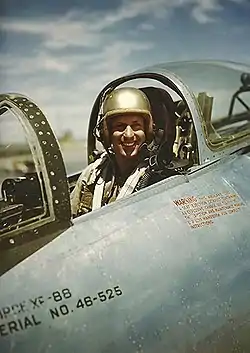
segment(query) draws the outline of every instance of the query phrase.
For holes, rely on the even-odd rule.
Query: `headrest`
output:
[[[152,115],[156,130],[162,129],[164,132],[162,142],[167,142],[172,149],[175,139],[176,135],[176,121],[175,108],[175,104],[170,94],[165,90],[161,88],[151,87],[144,87],[140,88],[147,96],[150,102],[152,113]]]

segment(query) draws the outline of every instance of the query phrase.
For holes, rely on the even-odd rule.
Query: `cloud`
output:
[[[109,11],[93,28],[100,29],[105,29],[125,20],[133,19],[139,16],[149,16],[152,18],[156,18],[161,17],[166,15],[167,9],[173,6],[174,1],[170,0],[167,2],[164,0],[127,0],[122,3],[121,7],[120,7],[114,11]]]
[[[205,24],[215,20],[214,14],[223,10],[222,3],[218,0],[124,0],[121,5],[117,9],[105,11],[92,12],[80,10],[78,11],[70,11],[63,16],[50,16],[30,19],[12,18],[1,18],[0,21],[2,30],[8,31],[21,34],[21,33],[39,36],[42,41],[45,48],[54,49],[60,49],[68,47],[94,47],[101,44],[104,40],[110,38],[107,32],[107,30],[122,23],[127,20],[135,19],[139,16],[144,16],[152,22],[153,19],[166,19],[174,10],[184,7],[189,11],[194,20],[201,24]],[[149,24],[141,24],[141,29],[152,29],[153,25]],[[232,2],[243,3],[245,0],[226,0]]]
[[[3,71],[5,75],[11,76],[16,75],[14,76],[27,75],[33,73],[39,74],[41,72],[48,72],[52,71],[53,72],[66,73],[70,71],[72,66],[70,62],[68,62],[63,58],[58,58],[48,53],[40,51],[37,54],[27,57],[26,56],[22,57],[17,57],[7,53],[3,54],[0,54],[0,67]]]
[[[209,14],[217,12],[223,10],[223,9],[222,5],[220,5],[218,0],[201,0],[197,2],[197,3],[193,8],[191,13],[193,17],[198,23],[203,24],[204,24],[216,21],[216,19]]]
[[[242,4],[247,2],[247,0],[230,0],[230,1],[238,4]]]
[[[151,31],[155,29],[155,26],[153,24],[147,23],[140,23],[137,27],[138,30],[147,31]]]
[[[0,79],[4,82],[5,90],[19,92],[29,97],[37,103],[45,113],[57,134],[61,134],[65,130],[69,128],[73,129],[77,138],[86,136],[88,120],[93,103],[100,90],[112,79],[125,74],[126,61],[129,61],[134,52],[142,52],[153,48],[153,43],[146,41],[138,42],[124,38],[121,38],[103,45],[90,54],[83,55],[70,52],[64,55],[57,55],[42,48],[37,49],[32,57],[23,57],[13,56],[9,54],[0,54],[0,71],[4,79]],[[130,70],[129,63],[126,70]]]
[[[88,29],[88,21],[85,22],[81,20],[74,20],[68,19],[68,15],[64,16],[66,17],[60,18],[43,17],[34,19],[6,19],[4,17],[1,21],[1,29],[3,30],[21,34],[26,34],[39,36],[42,41],[45,48],[56,49],[65,48],[69,46],[82,47],[89,47],[97,45],[99,41],[98,34]]]
[[[48,73],[52,72],[56,73],[69,74],[77,70],[84,72],[87,77],[91,74],[95,73],[97,76],[101,73],[110,75],[112,72],[121,71],[122,62],[131,56],[135,52],[146,51],[152,49],[154,45],[153,43],[145,40],[140,43],[134,40],[124,39],[121,38],[110,42],[99,47],[94,51],[90,53],[64,53],[64,55],[57,55],[42,48],[38,48],[32,56],[24,56],[22,57],[14,56],[9,53],[0,54],[0,66],[3,76],[16,76],[32,74],[35,72],[37,74],[46,72]]]
[[[62,17],[51,15],[32,18],[4,18],[0,19],[1,30],[11,33],[12,37],[16,35],[24,48],[26,44],[32,46],[32,51],[27,50],[27,54],[20,56],[18,51],[14,52],[15,45],[10,46],[13,53],[7,52],[0,54],[0,67],[2,87],[6,90],[18,91],[27,95],[35,100],[45,112],[57,132],[72,127],[78,136],[82,136],[86,131],[90,111],[95,98],[104,85],[119,76],[136,69],[134,57],[139,53],[144,60],[154,48],[155,43],[140,33],[153,31],[161,20],[164,23],[170,20],[176,10],[185,8],[193,19],[201,25],[210,23],[216,19],[215,15],[223,11],[222,1],[213,0],[124,0],[119,8],[106,11],[69,11]],[[138,35],[130,39],[131,30]],[[241,2],[238,0],[226,0],[228,1]],[[126,21],[131,25],[125,27]],[[187,55],[185,50],[183,55]],[[182,54],[178,56],[179,60]]]
[[[101,12],[87,13],[83,11],[71,11],[61,17],[50,17],[52,16],[31,19],[9,18],[1,18],[1,29],[7,31],[21,34],[26,34],[39,36],[43,46],[49,49],[60,49],[70,47],[95,47],[103,43],[104,40],[110,38],[110,35],[106,34],[105,30],[125,20],[135,18],[140,15],[147,15],[152,13],[156,15],[163,10],[165,0],[154,0],[157,2],[150,0],[136,1],[127,1],[117,10]]]

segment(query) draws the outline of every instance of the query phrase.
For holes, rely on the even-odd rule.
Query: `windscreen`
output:
[[[42,184],[41,173],[37,170],[24,128],[17,117],[10,108],[2,107],[0,117],[0,186],[1,190],[0,201],[0,235],[13,230],[18,229],[31,221],[35,217],[40,217],[44,215],[46,207],[45,208],[44,199],[42,191],[43,186]]]
[[[204,125],[206,126],[209,140],[213,143],[231,139],[250,134],[250,67],[246,65],[241,65],[232,63],[210,62],[185,62],[183,63],[173,63],[157,66],[158,68],[174,72],[188,87],[194,94],[200,107]]]

